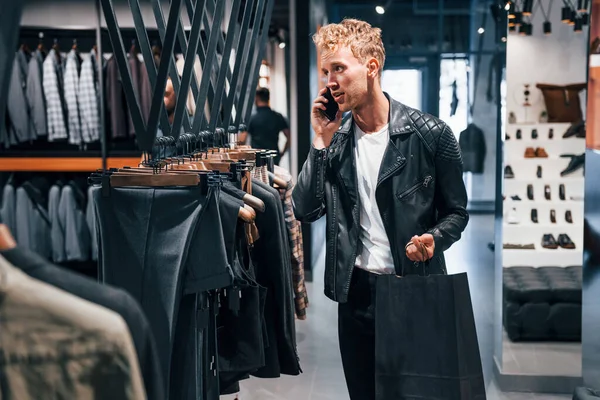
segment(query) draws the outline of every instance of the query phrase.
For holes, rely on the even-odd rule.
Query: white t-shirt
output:
[[[366,134],[354,123],[354,129],[356,142],[355,153],[358,183],[358,190],[360,198],[360,232],[359,239],[362,243],[362,253],[357,256],[355,265],[361,269],[380,274],[395,274],[394,264],[389,240],[387,236],[376,200],[375,193],[379,171],[384,154],[389,141],[389,124],[378,132]]]

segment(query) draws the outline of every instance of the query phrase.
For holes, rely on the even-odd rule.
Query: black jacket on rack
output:
[[[463,162],[463,168],[464,172],[470,172],[480,174],[484,172],[484,163],[486,152],[486,146],[484,133],[476,124],[469,124],[466,129],[460,133],[459,142],[462,154]]]

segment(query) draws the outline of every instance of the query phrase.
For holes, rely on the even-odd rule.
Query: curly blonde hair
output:
[[[313,35],[313,41],[319,49],[331,51],[336,51],[340,47],[349,47],[354,55],[362,64],[370,57],[377,59],[380,65],[379,74],[380,77],[385,61],[385,51],[381,36],[382,32],[380,28],[373,27],[367,22],[356,19],[345,19],[337,24],[329,24],[322,27],[317,33]]]

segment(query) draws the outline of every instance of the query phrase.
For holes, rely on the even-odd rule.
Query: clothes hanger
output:
[[[0,223],[0,251],[4,251],[8,250],[13,249],[16,247],[16,242],[9,229],[5,224]]]

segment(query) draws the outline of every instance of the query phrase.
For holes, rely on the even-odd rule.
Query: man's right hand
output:
[[[335,120],[331,121],[321,112],[327,110],[325,105],[328,101],[324,96],[328,88],[324,88],[319,92],[319,96],[314,100],[312,108],[311,118],[311,122],[315,135],[313,142],[313,146],[317,149],[321,149],[329,147],[334,134],[340,128],[343,113],[338,109]]]

